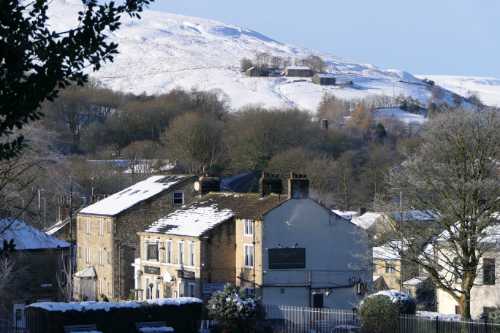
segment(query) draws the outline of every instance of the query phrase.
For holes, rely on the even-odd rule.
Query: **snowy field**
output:
[[[439,85],[449,90],[466,97],[470,96],[472,94],[477,94],[477,95],[485,105],[500,107],[500,79],[495,78],[483,77],[454,76],[436,75],[421,75],[420,78],[428,78],[434,81]]]
[[[165,93],[177,87],[188,89],[213,90],[225,95],[234,110],[252,103],[268,107],[290,106],[315,111],[323,95],[329,93],[344,99],[357,99],[372,96],[410,96],[426,104],[431,95],[429,86],[407,72],[395,70],[383,70],[371,65],[353,63],[328,54],[322,54],[276,41],[255,31],[211,20],[171,14],[162,12],[146,11],[140,21],[134,20],[124,17],[122,28],[109,37],[120,43],[119,54],[113,63],[107,64],[98,72],[91,75],[106,86],[123,92],[155,94]],[[328,70],[340,78],[353,81],[353,85],[346,87],[333,86],[328,87],[314,84],[309,79],[289,78],[248,78],[239,71],[240,60],[244,57],[252,58],[259,52],[266,52],[272,55],[288,58],[293,62],[310,54],[318,54],[328,61]],[[52,26],[59,31],[67,29],[76,25],[76,13],[80,7],[77,0],[52,0],[49,13]],[[445,92],[443,99],[450,100],[450,94]]]

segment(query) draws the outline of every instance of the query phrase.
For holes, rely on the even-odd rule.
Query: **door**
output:
[[[323,308],[324,304],[324,297],[323,293],[314,293],[313,296],[313,308]]]
[[[13,307],[13,317],[14,327],[24,329],[26,325],[25,314],[25,304],[14,304]]]

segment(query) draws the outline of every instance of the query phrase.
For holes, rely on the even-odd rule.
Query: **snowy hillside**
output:
[[[485,105],[500,107],[500,79],[494,78],[478,77],[456,76],[432,75],[422,75],[421,78],[425,77],[434,81],[439,85],[449,90],[466,97],[470,96],[472,94],[476,94]]]
[[[314,84],[308,79],[290,79],[282,77],[270,78],[250,78],[239,72],[239,63],[242,57],[253,58],[258,52],[265,52],[293,60],[301,58],[312,53],[311,51],[281,43],[254,31],[210,20],[151,11],[146,11],[140,21],[124,18],[122,29],[110,37],[119,42],[119,54],[113,63],[107,64],[93,76],[108,87],[125,92],[155,94],[165,93],[174,88],[179,87],[187,89],[216,90],[225,93],[234,109],[250,104],[259,104],[270,107],[286,106],[294,106],[310,110],[315,110],[323,94],[327,92],[346,99],[353,99],[379,95],[394,96],[404,95],[413,97],[426,104],[431,95],[429,87],[410,74],[402,71],[377,69],[377,67],[344,61],[327,54],[321,54],[328,62],[330,71],[339,76],[353,81],[353,87],[327,87]],[[77,0],[54,0],[51,4],[49,15],[54,28],[64,30],[75,25],[75,14],[79,7]],[[445,93],[443,99],[451,100],[450,95]]]

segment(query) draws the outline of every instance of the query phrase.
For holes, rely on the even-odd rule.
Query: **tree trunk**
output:
[[[466,290],[465,290],[464,294],[461,295],[459,302],[459,306],[461,313],[463,319],[470,320],[471,318],[471,304],[470,306],[471,298],[471,294],[470,289]]]

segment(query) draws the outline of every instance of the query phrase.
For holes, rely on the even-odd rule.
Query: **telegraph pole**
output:
[[[73,235],[73,209],[72,204],[73,188],[72,177],[70,176],[70,181],[69,204],[69,231],[70,249],[69,272],[70,277],[68,282],[69,284],[71,296],[71,301],[73,298],[73,273],[74,267],[73,269],[74,251],[74,245],[75,243]]]

